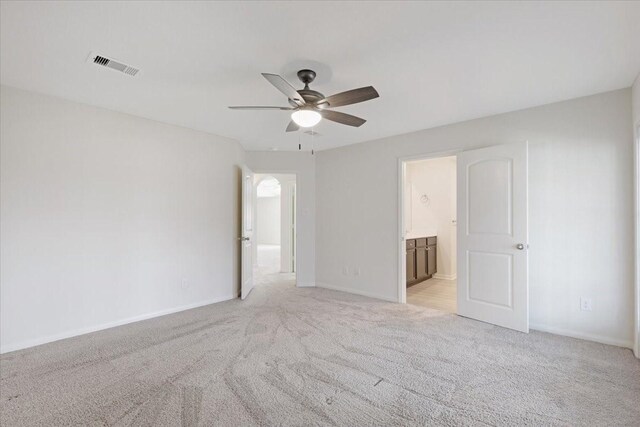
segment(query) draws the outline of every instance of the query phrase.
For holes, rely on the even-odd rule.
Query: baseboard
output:
[[[433,278],[443,280],[456,280],[457,276],[457,274],[444,275],[444,274],[435,273],[433,276]]]
[[[232,295],[208,300],[186,305],[163,310],[136,316],[79,329],[25,341],[15,344],[8,345],[0,347],[0,354],[24,349],[64,339],[82,335],[128,324],[149,319],[179,312],[204,306],[237,298],[237,296]]]
[[[316,287],[322,288],[344,292],[359,295],[377,299],[397,303],[397,298],[391,298],[377,294],[365,291],[339,286],[328,284],[326,283],[316,282]]]
[[[597,342],[599,343],[621,347],[632,349],[634,344],[630,341],[624,340],[593,334],[586,333],[543,325],[537,324],[530,324],[530,329],[574,338]]]
[[[296,286],[300,288],[311,287],[316,287],[316,284],[312,282],[310,283],[297,283]]]

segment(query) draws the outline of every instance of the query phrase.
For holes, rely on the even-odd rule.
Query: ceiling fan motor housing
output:
[[[307,86],[309,84],[315,79],[316,75],[315,71],[308,69],[302,69],[304,70],[299,70],[297,73],[298,78]]]
[[[319,108],[323,108],[329,105],[326,102],[322,103],[319,102],[325,99],[324,94],[314,90],[309,89],[309,84],[313,82],[316,76],[316,72],[308,69],[298,70],[297,75],[301,82],[305,84],[305,88],[297,91],[303,98],[306,103]],[[289,98],[289,103],[295,107],[299,107],[296,103]]]

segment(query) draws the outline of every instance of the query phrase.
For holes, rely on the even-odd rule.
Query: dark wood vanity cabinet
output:
[[[407,281],[415,281],[417,277],[416,276],[416,252],[415,248],[410,250],[407,250],[406,265],[407,277]]]
[[[416,255],[415,240],[407,240],[406,245],[407,254],[406,259],[406,271],[407,281],[414,281],[417,279],[416,272]]]
[[[432,277],[436,273],[437,259],[437,236],[428,237],[406,240],[406,274],[407,286],[414,285]]]
[[[427,260],[426,267],[426,276],[431,277],[436,273],[437,253],[436,245],[432,245],[427,247],[427,252],[426,256]]]

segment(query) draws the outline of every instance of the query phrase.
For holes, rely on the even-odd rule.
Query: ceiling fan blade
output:
[[[295,108],[289,107],[267,106],[230,106],[227,108],[231,109],[242,110],[292,110]]]
[[[379,95],[372,85],[339,93],[325,98],[324,101],[328,102],[330,107],[336,107],[354,104],[370,100],[379,97]]]
[[[366,120],[355,116],[340,112],[328,110],[318,110],[323,117],[328,120],[333,121],[338,123],[355,127],[359,127],[366,122]]]
[[[280,91],[286,95],[289,99],[293,100],[296,104],[300,105],[304,105],[305,101],[303,97],[297,92],[295,88],[288,83],[285,79],[280,76],[276,74],[262,73],[263,77],[267,80]]]
[[[286,129],[286,132],[290,132],[299,130],[299,126],[292,120],[291,120],[288,125]]]

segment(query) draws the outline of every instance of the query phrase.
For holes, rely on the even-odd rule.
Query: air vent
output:
[[[113,69],[132,76],[136,76],[140,69],[123,63],[110,58],[92,53],[89,57],[89,61],[101,66]]]

